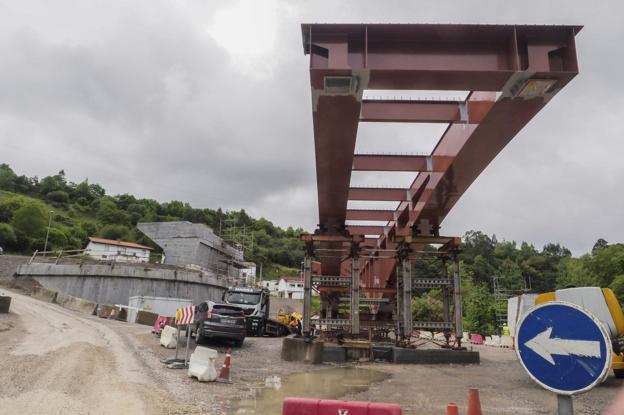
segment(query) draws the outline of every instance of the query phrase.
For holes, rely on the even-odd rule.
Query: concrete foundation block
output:
[[[32,293],[32,297],[38,299],[42,301],[53,303],[56,301],[57,295],[57,291],[47,289],[43,287],[35,287]]]
[[[478,364],[480,360],[478,351],[465,351],[442,349],[408,349],[395,347],[393,351],[393,359],[394,363],[407,364]]]
[[[160,345],[166,348],[171,349],[175,348],[178,342],[178,330],[172,326],[166,325],[163,329],[161,333],[160,341]]]
[[[287,361],[301,361],[306,363],[317,364],[322,363],[323,355],[324,343],[316,341],[307,342],[302,338],[287,337],[283,339],[281,354],[281,359]]]
[[[393,362],[394,358],[393,351],[394,347],[391,345],[385,346],[387,345],[374,345],[371,347],[372,359],[378,361],[382,361]]]
[[[115,319],[121,321],[127,321],[127,310],[124,308],[115,307],[116,312],[115,313]]]
[[[6,296],[0,296],[0,313],[9,313],[10,306],[12,297]]]
[[[159,314],[142,310],[137,312],[135,323],[138,324],[150,326],[154,326],[155,323],[158,318]]]
[[[93,315],[96,314],[97,307],[96,303],[89,301],[76,297],[59,292],[57,294],[55,302],[63,307],[71,310]]]
[[[342,363],[346,363],[346,349],[338,345],[330,343],[324,343],[323,347],[322,356],[322,362]]]
[[[190,356],[188,372],[188,377],[195,377],[200,381],[216,381],[218,374],[215,368],[215,363],[218,353],[216,350],[200,346],[197,346],[195,350]],[[166,329],[171,326],[167,326]],[[163,334],[164,336],[164,329]]]

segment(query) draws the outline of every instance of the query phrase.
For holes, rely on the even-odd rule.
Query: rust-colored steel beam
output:
[[[384,226],[368,225],[347,225],[347,229],[351,235],[383,235],[385,228]]]
[[[389,210],[361,209],[348,209],[346,213],[346,219],[349,220],[376,221],[390,221],[394,219],[394,210]]]
[[[433,166],[431,157],[422,155],[407,155],[357,154],[353,156],[353,162],[352,171],[382,171],[412,172],[431,171]]]
[[[408,190],[399,188],[361,188],[358,187],[354,188],[349,188],[348,193],[348,200],[365,201],[404,201],[409,200]]]
[[[360,120],[362,122],[440,123],[453,123],[457,122],[470,123],[479,123],[483,114],[478,103],[467,104],[465,101],[434,101],[412,100],[376,100],[368,99],[362,101],[362,106]]]
[[[361,122],[397,122],[448,123],[457,122],[462,120],[462,114],[466,115],[465,121],[468,122],[468,110],[462,108],[462,102],[452,101],[429,101],[385,100],[363,100],[360,119]]]

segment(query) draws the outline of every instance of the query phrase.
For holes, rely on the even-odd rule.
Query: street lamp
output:
[[[46,254],[49,236],[52,218],[52,213],[53,215],[54,211],[49,211],[49,221],[45,240],[43,256],[47,255]]]

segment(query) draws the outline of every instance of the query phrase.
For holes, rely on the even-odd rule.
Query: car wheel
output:
[[[196,333],[195,337],[195,341],[197,345],[203,344],[204,342],[204,337],[199,330]]]
[[[624,369],[613,369],[614,374],[616,378],[620,379],[624,379]]]
[[[257,329],[256,334],[257,337],[263,337],[265,332],[265,325],[261,323],[260,323]]]

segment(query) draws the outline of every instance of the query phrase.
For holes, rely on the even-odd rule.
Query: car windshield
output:
[[[226,296],[226,300],[228,303],[239,304],[258,304],[260,297],[260,293],[236,292],[228,292]]]

